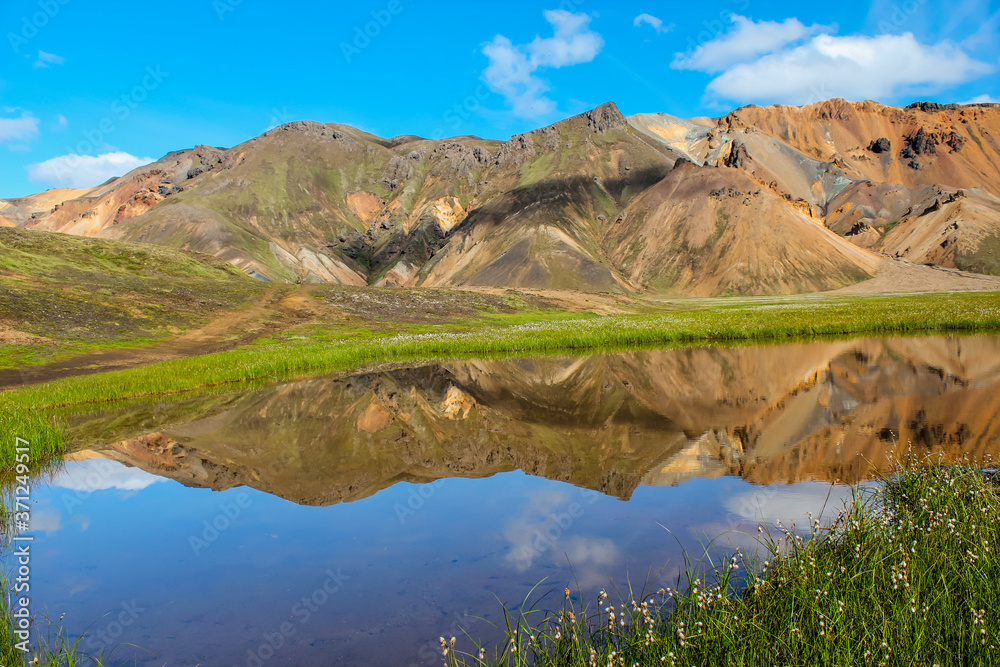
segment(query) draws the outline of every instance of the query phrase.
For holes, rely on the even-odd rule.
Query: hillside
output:
[[[165,248],[109,240],[74,238],[48,233],[0,227],[0,368],[19,366],[29,361],[37,362],[97,348],[145,345],[157,340],[168,338],[187,328],[200,325],[215,315],[246,305],[263,293],[262,284],[247,277],[233,266],[212,256],[180,252]]]
[[[939,106],[923,102],[906,108],[832,100],[802,107],[744,107],[716,119],[682,119],[662,113],[624,117],[613,103],[503,142],[466,137],[434,141],[409,135],[386,140],[343,125],[295,121],[228,150],[203,146],[178,152],[91,190],[56,190],[0,203],[0,225],[148,243],[211,254],[262,280],[398,286],[523,288],[703,295],[797,293],[842,288],[876,276],[890,258],[915,263],[1000,275],[1000,105]]]
[[[636,127],[702,165],[735,167],[856,246],[916,263],[997,275],[997,251],[1000,246],[1000,104],[946,105],[919,103],[900,109],[871,102],[851,103],[838,99],[799,107],[744,107],[716,120],[686,121],[662,114],[640,115],[631,120]]]

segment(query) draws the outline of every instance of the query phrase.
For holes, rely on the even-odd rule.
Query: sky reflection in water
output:
[[[556,607],[566,585],[589,601],[612,580],[622,589],[675,583],[685,550],[697,557],[708,544],[726,554],[737,546],[753,547],[758,521],[809,524],[808,513],[834,515],[851,490],[813,479],[856,479],[911,440],[919,451],[995,453],[1000,416],[1000,342],[994,337],[820,341],[760,348],[666,350],[577,358],[471,362],[287,384],[244,395],[213,397],[203,409],[186,405],[182,421],[160,405],[141,412],[129,438],[66,462],[64,469],[34,489],[33,607],[73,630],[87,629],[81,648],[141,665],[385,665],[438,664],[437,636],[457,635],[463,648],[462,628],[487,641],[503,614],[497,599],[515,605],[541,580]],[[149,418],[175,424],[147,438]],[[125,413],[101,418],[128,426]]]

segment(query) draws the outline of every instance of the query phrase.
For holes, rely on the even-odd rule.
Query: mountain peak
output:
[[[227,151],[203,145],[179,152],[97,188],[0,203],[0,225],[157,243],[217,253],[246,271],[273,279],[432,287],[562,288],[601,291],[651,290],[693,294],[756,293],[836,288],[868,277],[882,254],[916,263],[1000,273],[992,241],[1000,229],[995,136],[1000,136],[1000,106],[945,109],[925,104],[909,109],[833,99],[802,106],[745,106],[719,119],[683,119],[665,114],[641,114],[627,119],[612,101],[501,143],[460,137],[430,141],[407,134],[385,139],[346,125],[300,121],[286,124]]]
[[[626,118],[620,111],[614,102],[609,101],[583,114],[588,123],[588,125],[594,132],[602,134],[611,129],[624,130],[627,126],[628,122]]]

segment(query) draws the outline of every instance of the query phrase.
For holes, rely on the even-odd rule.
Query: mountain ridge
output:
[[[743,106],[717,118],[682,119],[668,114],[623,115],[613,102],[502,142],[468,136],[434,140],[404,134],[386,140],[343,124],[296,120],[228,149],[203,146],[171,152],[156,162],[89,190],[57,190],[0,202],[0,225],[143,242],[213,254],[262,279],[364,285],[523,288],[706,295],[808,292],[839,288],[873,277],[884,257],[1000,275],[1000,105],[940,105],[919,102],[904,108],[835,99],[804,106]],[[828,249],[820,259],[808,259],[814,248]]]

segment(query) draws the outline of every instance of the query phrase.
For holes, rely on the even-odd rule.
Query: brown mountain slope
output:
[[[920,103],[904,108],[889,107],[870,101],[855,103],[834,99],[801,107],[777,106],[765,107],[749,106],[736,110],[719,120],[718,126],[734,130],[750,128],[774,137],[804,153],[826,162],[837,162],[848,176],[855,179],[898,184],[910,187],[941,185],[959,188],[981,188],[1000,196],[1000,105],[941,105]],[[887,140],[887,144],[875,145],[880,139]]]
[[[816,220],[790,206],[774,192],[759,185],[738,168],[699,168],[684,162],[635,201],[612,232],[615,249],[611,255],[633,282],[659,290],[698,295],[789,293],[809,292],[841,287],[873,276],[877,268],[878,258],[831,233]]]
[[[33,216],[45,215],[65,202],[85,195],[89,190],[61,188],[63,189],[54,189],[26,197],[4,201],[0,201],[0,226],[17,227],[25,226],[32,220]]]
[[[403,285],[458,285],[539,288],[571,288],[592,291],[619,291],[630,287],[608,260],[603,240],[609,225],[632,199],[663,177],[674,163],[675,153],[635,132],[612,103],[545,128],[514,137],[500,146],[485,177],[481,196],[439,251],[421,269],[410,262]]]
[[[150,243],[210,253],[232,262],[251,275],[272,280],[408,286],[470,286],[579,289],[595,292],[646,289],[688,294],[800,292],[843,287],[877,272],[876,255],[999,274],[1000,228],[1000,105],[890,107],[834,100],[802,107],[744,107],[718,119],[681,119],[664,114],[643,114],[626,119],[612,103],[502,143],[466,136],[434,142],[409,135],[385,140],[344,125],[292,122],[228,150],[202,146],[175,153],[89,191],[56,191],[0,203],[0,224]],[[680,157],[693,163],[671,172]]]
[[[1000,216],[996,205],[1000,182],[1000,105],[941,106],[922,102],[903,109],[867,102],[855,103],[833,100],[799,107],[743,107],[711,123],[702,118],[687,121],[659,113],[633,117],[632,124],[647,135],[674,147],[699,164],[736,167],[858,246],[914,262],[996,273],[996,241],[1000,236]],[[949,209],[937,218],[924,217],[934,207]],[[908,229],[905,240],[893,227]],[[963,197],[961,204],[949,205]],[[942,216],[948,224],[938,224]]]

